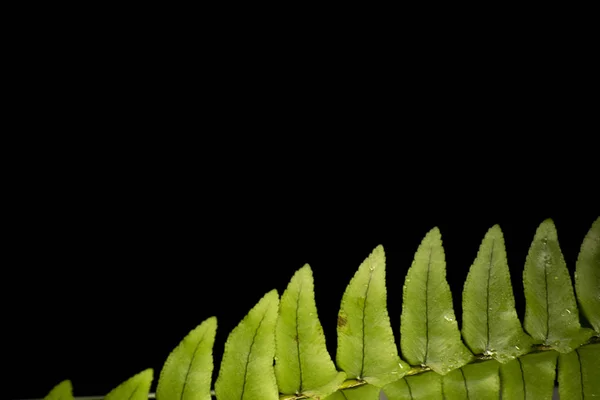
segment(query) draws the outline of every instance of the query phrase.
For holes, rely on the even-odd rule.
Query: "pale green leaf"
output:
[[[600,218],[597,218],[585,237],[580,250],[576,265],[575,280],[576,291],[582,313],[597,333],[600,334]]]
[[[346,375],[342,372],[338,372],[327,350],[324,333],[318,318],[314,295],[314,287],[312,271],[308,264],[295,273],[281,298],[276,331],[276,357],[275,372],[280,393],[287,394],[304,394],[310,397],[324,397],[334,392],[345,379]]]
[[[480,363],[469,364],[462,367],[449,373],[442,378],[443,390],[445,400],[461,400],[466,399],[489,400],[498,400],[500,390],[499,369],[500,364],[495,360],[491,360]]]
[[[551,400],[553,395],[555,377],[556,375],[556,361],[558,353],[554,351],[547,351],[543,352],[528,354],[500,366],[500,373],[502,393],[502,399],[513,400]]]
[[[557,232],[552,220],[546,219],[538,228],[528,253],[523,274],[523,279],[526,304],[526,308],[524,324],[527,331],[533,338],[563,353],[569,352],[583,343],[593,334],[593,330],[580,328],[578,310],[569,273],[559,246]]]
[[[105,400],[147,400],[148,398],[151,385],[153,378],[153,369],[149,368],[135,375],[122,383],[106,395]]]
[[[463,297],[463,323],[462,332],[465,342],[474,354],[490,356],[503,363],[528,352],[533,342],[531,338],[524,333],[516,312],[503,235],[499,225],[494,225],[486,234],[481,244],[476,258],[470,269],[464,286]]]
[[[218,400],[277,400],[279,396],[273,366],[275,347],[275,328],[279,303],[278,295],[276,290],[272,290],[265,295],[249,312],[240,323],[232,330],[227,339],[218,377],[215,384],[216,395]]]
[[[387,385],[382,389],[389,400],[443,400],[442,376],[432,371],[412,376],[407,376],[400,380]]]
[[[204,321],[187,335],[175,349],[169,355],[164,365],[159,378],[156,396],[158,400],[210,400],[211,381],[213,368],[213,361],[212,352],[216,333],[217,321],[214,316]]]
[[[560,355],[558,372],[559,394],[561,400],[583,400],[595,397],[600,397],[600,344],[591,344],[579,348],[569,353]]]
[[[383,248],[380,244],[360,266],[344,292],[338,317],[337,331],[338,335],[338,343],[336,359],[338,367],[344,371],[350,379],[359,379],[380,387],[388,383],[401,378],[410,367],[399,358],[387,310],[385,278],[385,257]]]
[[[414,260],[407,274],[403,290],[403,302],[401,318],[401,347],[403,356],[412,365],[424,365],[443,375],[469,362],[473,357],[472,353],[462,343],[453,308],[452,299],[450,288],[446,280],[445,258],[439,229],[436,227],[426,234],[416,253]]]
[[[72,384],[70,380],[64,380],[55,386],[44,398],[44,400],[74,400],[73,393]]]
[[[340,390],[336,392],[330,396],[326,397],[326,400],[379,400],[381,388],[371,385],[363,385],[357,387],[348,389]]]

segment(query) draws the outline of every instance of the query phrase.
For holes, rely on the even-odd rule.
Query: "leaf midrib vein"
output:
[[[411,387],[409,382],[408,379],[405,379],[407,386],[410,397],[411,400],[414,400],[414,396],[413,396]]]
[[[486,351],[490,351],[490,322],[489,303],[490,291],[491,271],[493,262],[495,239],[493,239],[491,249],[490,256],[490,260],[488,268],[488,272],[486,292],[486,323],[487,329],[486,333],[487,337],[486,347]]]
[[[466,399],[469,400],[470,400],[469,391],[468,387],[467,382],[466,376],[465,376],[463,368],[458,369],[460,370],[462,377],[464,385],[464,386],[466,393]]]
[[[526,380],[525,380],[523,367],[520,358],[517,358],[518,363],[521,374],[521,378],[523,385],[523,393],[524,395],[523,400],[527,400],[527,399]]]
[[[432,253],[432,247],[430,245],[428,262],[426,279],[425,288],[425,329],[426,347],[425,351],[424,364],[427,365],[428,358],[429,342],[429,326],[428,303],[428,298],[429,280],[431,263]]]
[[[268,310],[265,310],[265,311],[262,317],[254,334],[250,347],[246,361],[243,381],[243,385],[241,394],[240,399],[243,400],[245,391],[247,375],[248,371],[249,360],[252,353],[252,349],[254,345],[256,338],[257,335],[259,331],[263,321],[266,315]]]
[[[582,400],[585,400],[584,384],[583,375],[582,365],[580,356],[579,351],[579,349],[576,349],[575,352],[578,360],[579,368],[580,382],[581,388]]]
[[[128,400],[131,400],[139,388],[140,384],[138,384],[128,398]]]
[[[545,258],[544,261],[544,267],[545,289],[546,312],[546,336],[545,341],[547,342],[548,341],[550,336],[549,333],[549,329],[550,309],[548,291],[548,262],[549,260]],[[544,249],[544,250],[548,252],[548,248],[547,243],[543,243]]]
[[[189,377],[190,372],[192,368],[193,363],[195,359],[196,354],[206,334],[205,330],[202,336],[195,347],[192,357],[187,370],[182,390],[180,397],[180,400],[183,400],[187,384]]]
[[[369,278],[366,289],[365,294],[365,299],[363,304],[362,317],[362,343],[361,341],[362,349],[361,369],[359,375],[362,380],[364,372],[365,354],[365,314],[367,302],[368,295],[373,274],[373,270],[370,270]]]
[[[295,323],[296,336],[295,336],[297,348],[297,355],[299,370],[299,379],[300,379],[298,391],[297,393],[302,393],[303,377],[302,365],[301,361],[300,350],[300,342],[298,326],[300,297],[301,296],[302,284],[303,283],[301,280],[298,291],[298,296],[296,304]]]

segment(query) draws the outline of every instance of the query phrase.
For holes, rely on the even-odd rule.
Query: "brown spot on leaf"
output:
[[[340,315],[339,314],[337,323],[338,327],[342,327],[346,325],[347,321],[348,320],[344,317]]]

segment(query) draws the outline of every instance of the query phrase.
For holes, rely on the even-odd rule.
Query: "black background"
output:
[[[441,229],[456,314],[460,322],[460,298],[463,281],[487,229],[497,223],[503,228],[519,315],[523,317],[521,270],[536,227],[546,218],[554,218],[571,274],[583,236],[599,213],[597,198],[597,147],[588,135],[596,125],[590,94],[588,51],[577,52],[570,41],[564,47],[571,70],[557,64],[559,42],[549,41],[548,63],[538,42],[518,54],[489,38],[478,44],[471,33],[456,42],[443,42],[444,34],[422,47],[409,38],[378,46],[357,31],[356,40],[341,32],[328,43],[307,42],[304,26],[288,38],[267,29],[262,35],[205,28],[203,24],[166,24],[134,14],[120,23],[103,19],[86,33],[87,18],[77,18],[78,26],[59,24],[37,30],[23,28],[17,31],[10,80],[15,84],[6,113],[13,120],[13,137],[4,143],[3,294],[4,393],[11,399],[41,398],[60,380],[71,379],[77,396],[101,395],[144,368],[155,368],[154,390],[164,359],[189,331],[211,315],[218,317],[214,378],[217,374],[226,336],[264,294],[275,287],[281,294],[294,272],[308,262],[314,271],[317,305],[331,355],[335,357],[335,322],[342,293],[361,262],[380,243],[387,255],[388,310],[397,341],[403,280],[420,240],[435,225]],[[132,23],[140,19],[150,26],[139,28]]]
[[[462,285],[486,229],[499,223],[504,232],[519,315],[524,316],[521,275],[525,257],[537,226],[546,218],[555,219],[562,248],[572,274],[581,240],[599,213],[591,198],[579,197],[577,202],[565,202],[547,194],[561,185],[569,193],[577,193],[557,174],[553,184],[517,185],[520,180],[487,179],[435,162],[421,168],[413,160],[401,162],[389,157],[386,164],[374,153],[382,143],[363,138],[368,145],[330,163],[332,149],[322,152],[303,150],[301,156],[271,139],[246,141],[248,148],[235,139],[235,151],[223,144],[216,148],[197,141],[164,141],[143,151],[145,141],[111,142],[114,147],[97,145],[94,151],[56,152],[61,157],[28,157],[12,193],[11,226],[4,267],[5,308],[4,329],[10,377],[5,383],[11,398],[40,398],[62,379],[72,379],[76,395],[102,395],[127,378],[149,366],[155,369],[154,389],[165,357],[191,329],[210,316],[218,316],[218,327],[215,350],[215,377],[227,335],[264,293],[274,288],[282,293],[294,272],[308,262],[314,271],[317,305],[331,355],[335,354],[335,323],[342,292],[361,262],[379,244],[383,244],[387,258],[388,309],[397,341],[403,280],[417,246],[427,231],[436,226],[441,229],[456,314],[460,322],[460,298]]]

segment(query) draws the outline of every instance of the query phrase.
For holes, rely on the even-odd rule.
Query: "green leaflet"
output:
[[[382,245],[376,247],[366,260],[361,264],[344,292],[339,313],[337,326],[338,342],[336,359],[338,367],[344,371],[350,379],[363,380],[373,385],[380,387],[388,383],[401,378],[410,367],[399,358],[387,310],[385,278],[385,257]]]
[[[454,314],[450,289],[445,276],[445,260],[440,231],[437,227],[429,231],[421,243],[417,251],[413,262],[407,274],[403,290],[403,303],[401,317],[401,344],[402,354],[411,365],[424,365],[443,375],[469,362],[473,357],[469,350],[463,345]]]
[[[495,360],[485,361],[485,362],[466,365],[449,373],[442,378],[444,397],[445,400],[461,400],[465,399],[478,400],[497,400],[499,397],[500,386],[499,373],[499,363]]]
[[[331,395],[326,398],[326,400],[380,400],[380,394],[381,388],[374,386],[369,384],[357,387],[348,389],[340,390]]]
[[[218,377],[215,384],[216,395],[218,400],[278,400],[278,391],[273,366],[275,347],[275,328],[279,303],[278,295],[276,290],[272,290],[265,295],[249,312],[239,324],[232,330],[227,339]]]
[[[553,393],[556,368],[556,361],[558,353],[554,351],[547,351],[539,353],[534,353],[523,356],[500,366],[500,372],[502,392],[502,399],[513,400],[551,400]]]
[[[73,393],[72,384],[70,380],[64,380],[55,386],[44,398],[44,400],[74,400]]]
[[[389,400],[443,400],[442,383],[442,376],[432,371],[412,376],[407,376],[403,379],[384,386],[383,390]]]
[[[494,225],[486,234],[481,244],[476,258],[470,269],[464,286],[463,297],[463,323],[462,332],[465,342],[474,354],[491,356],[503,363],[528,352],[533,342],[531,338],[524,333],[516,312],[515,304],[507,261],[503,233],[498,225]]]
[[[332,360],[327,350],[323,330],[318,318],[314,295],[314,286],[312,272],[310,265],[306,265],[295,273],[281,298],[279,313],[276,330],[276,357],[275,372],[280,393],[287,394],[299,394],[303,393],[309,397],[324,397],[334,392],[345,379],[346,375],[342,372],[338,373]]]
[[[597,218],[585,237],[576,263],[575,284],[578,299],[583,314],[597,333],[600,334],[600,296],[598,293],[600,286],[600,218]]]
[[[122,383],[106,395],[105,400],[147,400],[149,395],[150,388],[153,378],[153,369],[149,368],[135,375]]]
[[[587,340],[594,333],[589,329],[584,329],[580,327],[578,311],[568,270],[559,246],[556,229],[552,220],[546,219],[538,228],[528,253],[523,274],[524,290],[526,302],[526,308],[524,324],[527,331],[534,339],[538,340],[562,353],[569,352]]]
[[[600,380],[598,374],[600,370],[600,344],[594,344],[583,346],[569,353],[559,355],[558,379],[559,383],[559,393],[561,400],[581,400],[588,399],[592,397],[600,397]]]
[[[210,400],[210,393],[213,364],[212,351],[216,334],[217,322],[216,317],[211,317],[202,322],[199,326],[192,330],[170,354],[164,365],[159,378],[156,396],[158,400]]]
[[[346,374],[342,372],[338,372],[334,379],[330,381],[326,384],[315,389],[308,389],[303,392],[309,398],[315,398],[317,399],[324,398],[335,392],[342,384],[345,380]]]

